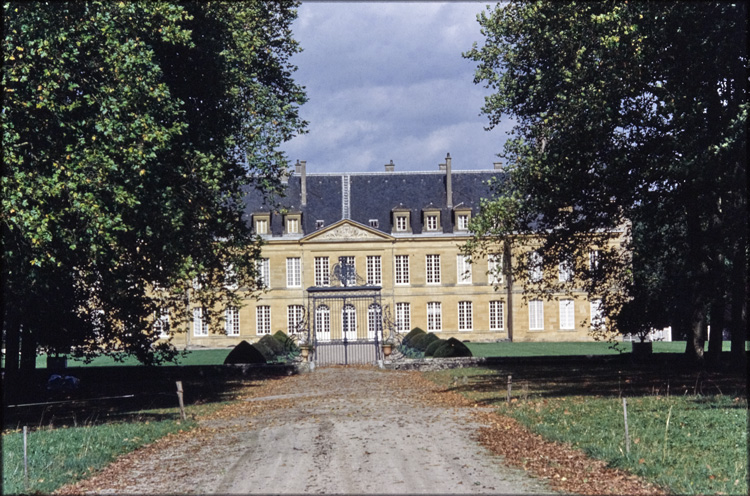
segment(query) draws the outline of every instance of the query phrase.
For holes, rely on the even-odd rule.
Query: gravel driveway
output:
[[[447,407],[429,399],[437,389],[416,373],[351,367],[347,368],[320,368],[312,373],[275,380],[249,390],[249,397],[203,420],[199,430],[165,439],[122,458],[99,475],[76,486],[63,488],[62,492],[123,493],[151,494],[162,493],[243,494],[292,493],[404,494],[445,493],[539,494],[552,492],[541,480],[530,478],[525,472],[505,467],[502,460],[490,454],[475,441],[472,408],[464,406]]]

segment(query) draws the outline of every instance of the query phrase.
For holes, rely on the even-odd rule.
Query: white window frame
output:
[[[227,336],[240,336],[240,319],[239,308],[234,306],[230,306],[225,309],[225,332]]]
[[[458,330],[462,332],[473,331],[473,306],[471,301],[458,301]]]
[[[441,283],[440,262],[440,254],[427,254],[426,257],[426,283],[436,285]]]
[[[396,304],[396,330],[400,332],[409,332],[411,324],[410,321],[410,303],[406,302],[400,302]]]
[[[204,318],[204,309],[201,307],[194,307],[193,310],[193,335],[196,337],[201,337],[208,336],[208,324],[207,319]]]
[[[339,256],[339,264],[345,265],[353,268],[349,273],[349,277],[346,282],[347,286],[353,286],[357,284],[356,271],[356,263],[355,256]]]
[[[382,269],[381,256],[375,255],[369,256],[369,254],[366,258],[367,285],[382,286]]]
[[[256,266],[259,279],[258,280],[259,286],[263,288],[270,288],[270,281],[271,277],[270,266],[270,262],[269,258],[262,258],[256,261]]]
[[[330,266],[329,257],[314,257],[314,271],[315,287],[325,287],[330,286]]]
[[[405,215],[396,215],[396,231],[400,232],[404,232],[408,231],[408,217]]]
[[[542,257],[537,251],[533,251],[529,253],[529,278],[531,282],[540,282],[543,278],[543,262]]]
[[[287,310],[287,334],[290,335],[299,331],[299,324],[303,321],[304,317],[304,309],[303,305],[288,305]]]
[[[330,312],[330,308],[326,305],[320,305],[315,310],[315,338],[319,341],[331,341]]]
[[[369,305],[368,310],[368,324],[367,330],[368,340],[373,340],[377,338],[382,338],[382,334],[377,333],[380,331],[382,332],[382,310],[381,306],[375,303]]]
[[[268,305],[260,305],[256,307],[256,335],[262,335],[271,334],[271,307]]]
[[[559,299],[559,321],[561,330],[575,330],[575,304],[573,299]]]
[[[170,336],[169,332],[170,326],[170,314],[168,308],[161,308],[155,312],[154,324],[153,325],[154,331],[158,332],[158,337],[164,339]]]
[[[472,265],[470,257],[463,255],[459,254],[457,257],[457,284],[472,284]]]
[[[357,341],[357,316],[356,307],[350,303],[343,306],[341,314],[342,332],[342,338],[351,341]]]
[[[456,221],[457,226],[457,230],[462,231],[468,231],[469,227],[469,218],[470,218],[469,214],[457,214]]]
[[[569,258],[565,258],[559,262],[558,267],[558,282],[570,282],[573,277],[573,262]]]
[[[438,214],[426,214],[425,217],[425,227],[427,231],[438,231]]]
[[[256,234],[262,235],[264,234],[268,234],[269,230],[269,219],[265,217],[261,218],[255,219],[255,230]]]
[[[595,330],[602,328],[606,328],[605,318],[604,313],[602,307],[602,303],[601,299],[591,299],[590,302],[590,327]]]
[[[600,254],[600,250],[596,249],[589,251],[589,256],[588,265],[589,271],[595,271],[599,268]]]
[[[505,306],[503,300],[491,300],[489,303],[489,319],[490,331],[504,331],[505,329],[504,323],[505,311]]]
[[[442,307],[441,302],[427,302],[427,325],[428,331],[432,331],[437,332],[442,331]]]
[[[503,265],[503,254],[499,253],[490,253],[487,258],[488,264],[488,283],[495,286],[502,284],[504,282]]]
[[[539,299],[533,299],[528,301],[529,313],[529,331],[540,331],[544,330],[544,301]]]
[[[296,234],[300,232],[300,219],[297,217],[290,217],[286,219],[286,232],[289,234]]]
[[[395,285],[410,285],[409,266],[409,255],[395,255],[394,259],[395,271]]]
[[[301,257],[289,257],[286,259],[287,283],[287,288],[298,288],[302,286],[301,271]]]

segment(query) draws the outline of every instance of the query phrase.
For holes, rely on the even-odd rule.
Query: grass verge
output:
[[[630,353],[632,345],[628,342],[618,342],[615,348],[611,343],[601,342],[507,342],[485,343],[465,343],[476,357],[512,357],[535,356],[547,356],[618,355],[622,353]],[[653,342],[653,353],[685,353],[685,341],[675,341],[673,342]],[[730,342],[724,342],[724,351],[730,351]]]
[[[666,388],[652,388],[653,379],[641,388],[635,387],[626,391],[633,395],[627,397],[630,452],[625,445],[623,403],[617,392],[621,384],[613,385],[609,394],[589,395],[582,391],[585,387],[572,391],[565,378],[559,377],[543,381],[536,379],[527,390],[523,390],[522,371],[513,371],[514,389],[510,405],[506,402],[508,370],[491,370],[484,368],[474,368],[426,373],[427,377],[440,384],[450,386],[476,403],[496,406],[498,414],[514,418],[529,429],[549,440],[566,444],[581,450],[592,457],[604,460],[611,466],[624,469],[679,494],[748,494],[748,462],[747,399],[742,391],[725,389],[726,394],[705,395],[697,394],[665,395]],[[621,381],[629,385],[641,379],[623,370]],[[662,394],[645,394],[649,387],[653,390],[662,390]],[[673,384],[680,383],[676,377],[672,377]]]
[[[21,430],[5,431],[2,435],[3,494],[50,493],[64,485],[86,478],[112,462],[118,457],[170,434],[194,428],[198,424],[190,417],[207,414],[226,404],[222,402],[187,407],[191,416],[185,421],[180,420],[178,409],[160,409],[141,412],[143,420],[139,421],[137,415],[129,421],[113,421],[97,424],[93,419],[81,426],[71,426],[56,428],[41,428],[29,431],[27,437],[28,479],[24,475],[23,436]],[[162,420],[144,420],[156,416]]]

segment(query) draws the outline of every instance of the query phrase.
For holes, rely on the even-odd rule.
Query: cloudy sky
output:
[[[293,25],[294,34],[304,51],[293,58],[293,63],[299,67],[294,79],[306,87],[309,100],[301,109],[302,117],[309,122],[309,133],[295,138],[283,147],[291,161],[306,160],[308,173],[383,171],[386,163],[393,160],[397,171],[436,170],[449,151],[454,169],[463,170],[491,169],[506,138],[507,124],[486,132],[487,117],[479,114],[488,90],[472,82],[476,63],[461,57],[476,42],[481,45],[483,41],[476,15],[486,8],[486,3],[390,2],[378,3],[322,2],[303,2]]]

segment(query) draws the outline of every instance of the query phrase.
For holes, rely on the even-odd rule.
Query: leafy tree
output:
[[[527,235],[534,237],[536,256],[519,258],[509,270],[519,276],[537,262],[547,267],[546,278],[535,285],[527,282],[527,291],[564,290],[552,268],[568,258],[591,297],[601,297],[604,311],[621,331],[638,332],[651,326],[671,324],[688,337],[687,354],[700,360],[703,353],[703,329],[711,307],[716,321],[728,302],[732,309],[733,356],[744,361],[747,255],[746,128],[748,106],[747,101],[746,4],[717,2],[556,2],[539,0],[498,5],[477,17],[486,42],[463,55],[479,64],[474,80],[494,90],[481,110],[489,117],[490,129],[508,117],[516,123],[502,155],[508,160],[508,180],[497,184],[497,199],[487,203],[472,227],[477,234],[466,250],[483,251],[489,242],[513,243]],[[601,251],[595,270],[586,265],[586,252],[599,245]],[[606,244],[611,236],[621,236],[622,248]]]
[[[292,80],[291,55],[300,50],[289,29],[296,15],[295,2],[12,2],[4,4],[3,76],[3,169],[2,173],[3,327],[8,370],[17,367],[19,343],[23,362],[31,364],[38,346],[50,352],[73,352],[86,357],[100,352],[133,354],[146,363],[172,357],[176,351],[170,343],[156,344],[160,333],[151,323],[168,310],[170,333],[190,320],[193,308],[202,306],[212,329],[219,330],[225,305],[239,305],[243,295],[257,290],[255,261],[259,255],[260,239],[253,235],[243,217],[243,197],[254,188],[265,195],[279,191],[281,173],[289,166],[278,146],[306,128],[297,111],[306,99],[303,89]]]

